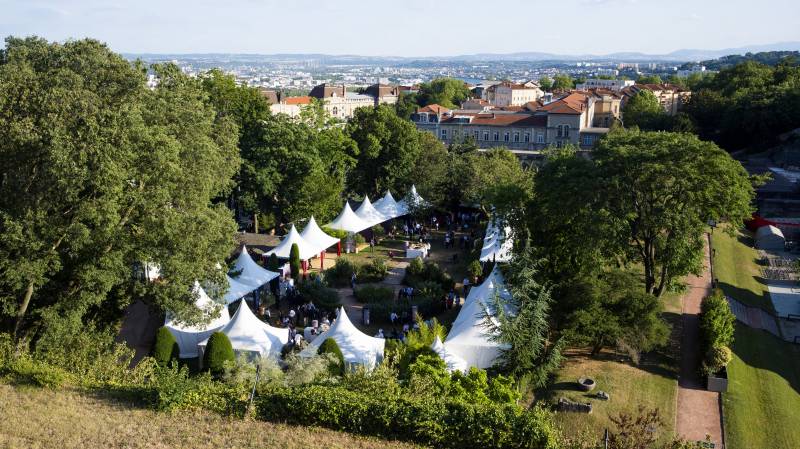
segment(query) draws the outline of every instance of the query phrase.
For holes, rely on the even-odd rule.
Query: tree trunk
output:
[[[13,338],[16,343],[18,338],[18,334],[21,327],[22,322],[25,315],[34,291],[34,284],[31,280],[28,285],[22,302],[17,313],[13,334]]]

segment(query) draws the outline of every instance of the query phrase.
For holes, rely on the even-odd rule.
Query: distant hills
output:
[[[313,61],[321,63],[340,63],[361,64],[394,62],[399,63],[414,61],[462,61],[466,62],[499,61],[524,62],[559,61],[569,62],[586,61],[663,62],[689,62],[710,60],[732,55],[742,55],[748,53],[800,50],[800,41],[795,41],[715,50],[693,49],[681,49],[665,54],[649,54],[637,52],[620,52],[602,55],[584,54],[571,55],[542,52],[484,53],[450,56],[425,57],[369,56],[345,54],[341,55],[284,53],[280,54],[236,54],[214,53],[172,54],[145,54],[127,53],[123,55],[130,59],[158,60],[181,59],[227,61],[270,61],[274,62],[285,61]]]

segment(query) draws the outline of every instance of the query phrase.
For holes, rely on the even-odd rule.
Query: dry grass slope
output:
[[[229,448],[266,448],[297,449],[315,447],[356,449],[389,448],[412,448],[410,444],[367,439],[325,429],[289,426],[246,420],[231,419],[204,412],[167,414],[134,407],[127,403],[71,391],[56,391],[0,385],[0,448],[22,449],[53,448],[109,449],[116,448],[188,448],[194,449]]]

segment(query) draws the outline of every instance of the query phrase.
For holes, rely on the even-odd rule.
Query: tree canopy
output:
[[[367,194],[373,196],[381,195],[388,189],[397,192],[405,192],[411,184],[409,180],[414,172],[414,165],[420,155],[420,133],[411,122],[398,116],[390,105],[381,105],[373,108],[358,108],[353,117],[346,126],[345,131],[354,140],[357,147],[356,164],[348,174],[348,186],[351,191],[360,195]]]
[[[430,82],[421,84],[417,97],[417,102],[419,106],[425,106],[431,104],[438,104],[447,108],[454,109],[471,96],[470,90],[462,80],[451,78],[437,78]]]
[[[15,330],[25,331],[35,324],[59,324],[62,332],[75,332],[92,313],[118,314],[130,301],[131,267],[138,262],[155,262],[168,282],[149,284],[149,299],[160,306],[190,317],[194,301],[190,288],[195,280],[224,280],[216,264],[224,260],[233,245],[234,224],[229,209],[210,200],[229,191],[239,164],[236,123],[214,111],[197,80],[189,79],[172,65],[154,66],[161,83],[153,90],[146,88],[144,67],[131,64],[95,40],[78,40],[55,45],[38,38],[8,39],[0,64],[0,173],[0,310],[6,320],[15,322]]]

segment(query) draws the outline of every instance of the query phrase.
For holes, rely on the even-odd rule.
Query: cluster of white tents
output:
[[[347,201],[338,216],[325,226],[331,229],[344,231],[350,233],[357,233],[389,220],[408,214],[412,207],[416,207],[426,204],[425,200],[418,194],[416,189],[413,185],[406,199],[396,201],[389,190],[384,197],[372,204],[367,195],[359,206],[354,212]],[[326,234],[318,225],[312,215],[302,232],[298,232],[293,224],[289,232],[276,247],[264,254],[266,257],[275,254],[278,258],[289,259],[291,248],[295,243],[298,247],[300,260],[305,262],[317,255],[324,261],[324,253],[330,247],[339,243],[340,239]]]
[[[496,265],[491,273],[482,284],[471,289],[444,343],[438,339],[433,343],[432,348],[445,362],[450,371],[466,371],[471,367],[485,369],[494,365],[501,356],[504,345],[494,340],[496,328],[500,326],[496,318],[497,310],[497,304],[502,304],[506,313],[513,314],[510,305],[511,294],[506,287],[503,276]],[[493,321],[494,327],[487,324],[487,319]]]
[[[506,262],[510,261],[512,256],[513,242],[512,228],[503,221],[495,218],[489,220],[479,260],[482,262]]]
[[[200,354],[198,350],[213,332],[220,330],[234,333],[239,332],[242,326],[236,322],[249,322],[254,320],[262,324],[250,311],[246,304],[240,304],[239,309],[231,320],[227,309],[228,305],[261,288],[280,274],[264,269],[252,260],[245,245],[235,263],[233,271],[239,273],[236,278],[226,276],[229,286],[222,294],[225,306],[214,302],[197,281],[192,291],[196,298],[195,305],[205,314],[212,318],[208,324],[197,326],[192,326],[181,323],[168,313],[164,325],[175,337],[179,346],[181,358],[189,358],[196,357]],[[250,351],[252,346],[244,345],[240,338],[240,346],[233,345],[235,350]],[[253,341],[260,341],[261,335],[257,332],[250,336]],[[243,313],[241,309],[247,309],[247,313]],[[211,285],[207,288],[217,289]],[[247,317],[248,312],[252,320]]]

